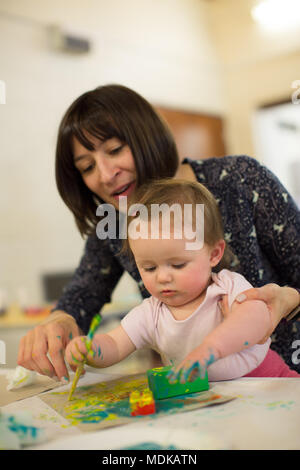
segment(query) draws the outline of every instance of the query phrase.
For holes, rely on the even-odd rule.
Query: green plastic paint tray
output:
[[[191,382],[187,381],[185,384],[181,384],[178,380],[174,384],[170,384],[167,378],[167,375],[172,368],[172,366],[165,366],[167,367],[162,367],[151,369],[147,371],[148,383],[149,387],[153,394],[155,399],[163,399],[176,396],[199,392],[208,390],[209,386],[207,372],[205,378],[198,378]]]

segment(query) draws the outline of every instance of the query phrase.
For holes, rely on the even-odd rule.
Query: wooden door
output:
[[[177,110],[173,110],[161,107],[155,108],[168,124],[175,138],[179,153],[180,159],[187,157],[194,159],[200,159],[214,157],[223,157],[226,153],[225,144],[223,134],[223,122],[222,118],[203,114],[200,114]]]

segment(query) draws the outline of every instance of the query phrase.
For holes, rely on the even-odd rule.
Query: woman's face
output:
[[[125,196],[129,197],[133,192],[135,188],[137,178],[134,159],[131,151],[127,144],[122,143],[118,138],[113,138],[103,141],[89,135],[89,140],[93,143],[95,150],[90,151],[86,148],[73,136],[73,154],[75,167],[78,169],[86,186],[95,194],[101,198],[104,202],[109,203],[118,209],[120,196]]]

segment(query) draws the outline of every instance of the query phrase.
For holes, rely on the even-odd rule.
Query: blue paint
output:
[[[29,413],[25,412],[21,412],[14,415],[10,415],[3,413],[0,415],[1,437],[9,436],[9,433],[13,433],[15,436],[20,446],[34,444],[41,442],[45,439],[45,434],[44,429],[34,426],[32,417]]]
[[[171,385],[173,383],[180,379],[180,383],[184,384],[188,381],[193,381],[200,377],[200,378],[204,379],[207,368],[216,361],[215,357],[213,353],[210,353],[210,357],[207,359],[205,359],[205,363],[203,366],[199,361],[195,361],[189,368],[181,368],[179,371],[175,372],[171,370],[167,377]]]
[[[92,401],[86,400],[78,400],[78,404],[72,404],[72,411],[65,410],[66,418],[74,424],[78,423],[83,424],[99,423],[105,421],[113,421],[114,419],[127,418],[131,420],[144,419],[146,416],[140,415],[132,417],[131,412],[131,407],[129,402],[129,398],[119,400],[113,403],[109,403],[99,396],[99,399],[94,397]],[[189,405],[193,405],[199,401],[199,393],[192,393],[188,395],[182,395],[166,399],[156,401],[156,413],[151,415],[147,415],[148,418],[155,419],[159,416],[174,414],[180,410],[185,408],[188,409]]]
[[[199,362],[200,361],[195,361],[190,368],[187,369],[182,371],[180,382],[182,383],[186,383],[186,381],[192,381],[199,377],[200,376],[201,378],[201,366]],[[192,378],[191,376],[193,372],[193,380],[191,380]]]
[[[249,344],[247,340],[244,344],[246,346],[250,345]]]
[[[171,444],[168,446],[162,446],[161,444],[154,442],[144,442],[125,448],[120,449],[122,450],[181,450],[175,446]]]
[[[206,368],[210,365],[215,362],[216,359],[215,358],[214,354],[211,353],[211,354],[208,360],[206,360]]]

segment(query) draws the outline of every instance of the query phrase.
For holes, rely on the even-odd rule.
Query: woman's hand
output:
[[[258,344],[263,344],[273,332],[281,320],[285,317],[295,308],[299,305],[299,294],[296,289],[288,287],[281,287],[276,284],[272,283],[259,288],[252,288],[245,291],[238,296],[235,300],[240,303],[249,300],[260,300],[265,302],[271,314],[271,325],[266,335],[260,340]],[[226,317],[229,313],[228,300],[226,294],[219,303],[223,316]]]
[[[50,377],[64,381],[68,381],[69,379],[67,368],[64,359],[64,352],[67,345],[72,339],[80,334],[79,329],[75,320],[72,316],[62,311],[57,311],[49,315],[45,321],[28,332],[20,341],[18,356],[18,365],[28,369]]]

